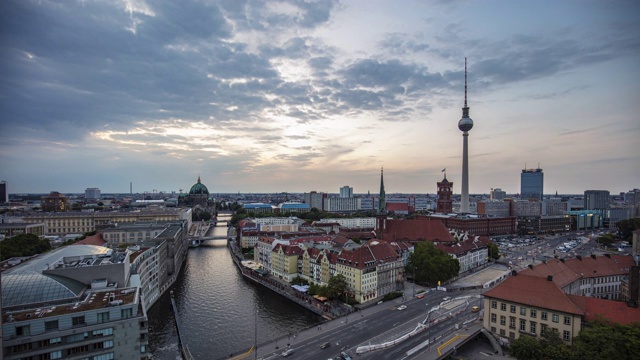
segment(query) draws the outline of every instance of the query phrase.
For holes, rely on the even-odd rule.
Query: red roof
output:
[[[591,297],[572,295],[568,295],[569,298],[584,311],[584,320],[588,322],[600,319],[605,319],[612,322],[626,325],[634,323],[640,323],[640,309],[630,307],[624,302],[602,299]]]
[[[88,237],[84,239],[74,243],[73,245],[92,245],[103,246],[108,242],[103,239],[102,233],[98,233],[96,234]]]
[[[454,254],[460,256],[477,249],[486,248],[490,240],[486,237],[469,237],[468,239],[457,243],[451,244],[439,244],[435,245],[435,247],[449,254]]]
[[[398,255],[391,245],[385,242],[377,242],[373,240],[371,243],[354,250],[348,251],[342,251],[338,256],[338,263],[351,267],[362,269],[370,267],[374,267],[379,263],[384,263],[398,260],[399,256]]]
[[[499,299],[536,307],[560,311],[567,313],[583,315],[584,311],[573,302],[570,299],[554,282],[542,277],[518,274],[508,278],[492,289],[483,294],[485,297]]]
[[[559,287],[563,288],[577,280],[580,279],[580,275],[571,269],[564,263],[560,260],[554,258],[530,268],[520,271],[518,274],[536,276],[547,279],[545,278],[549,275],[553,277],[553,282],[557,284]]]
[[[386,229],[382,230],[381,238],[386,241],[421,241],[446,242],[453,243],[454,239],[441,220],[435,219],[403,220],[396,220],[388,219],[386,222]]]
[[[386,210],[391,212],[398,211],[408,211],[409,209],[408,203],[386,203]]]

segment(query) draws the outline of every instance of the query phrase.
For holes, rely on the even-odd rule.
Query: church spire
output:
[[[384,187],[383,172],[383,168],[381,168],[380,192],[379,197],[379,202],[378,213],[382,214],[386,213],[386,196]]]

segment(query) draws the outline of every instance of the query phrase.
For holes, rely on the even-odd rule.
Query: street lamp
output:
[[[255,309],[254,326],[254,359],[257,359],[257,320],[258,314],[257,305],[255,305]]]
[[[416,269],[415,265],[413,268],[413,297],[415,297],[416,293],[415,287],[416,281],[415,273]]]

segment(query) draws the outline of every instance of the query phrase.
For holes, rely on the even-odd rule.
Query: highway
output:
[[[425,320],[430,309],[442,302],[443,297],[453,295],[440,291],[431,291],[422,299],[413,298],[405,300],[397,299],[351,314],[347,317],[334,320],[304,331],[294,337],[287,338],[258,347],[258,359],[282,359],[282,352],[289,347],[294,352],[286,358],[293,359],[338,359],[342,351],[360,359],[405,359],[419,358],[428,348],[424,348],[408,358],[405,353],[431,338],[438,337],[447,332],[457,323],[461,324],[464,319],[476,317],[478,313],[470,313],[471,306],[481,306],[481,299],[473,297],[468,305],[464,300],[451,301],[447,306],[454,307],[453,312],[463,310],[457,317],[450,318],[446,307],[432,314],[441,314],[440,321],[429,328],[399,344],[386,349],[367,352],[356,356],[356,349],[360,346],[385,343],[394,340],[415,329],[417,325]],[[472,292],[457,292],[455,296],[477,295],[481,292],[477,290]],[[322,350],[321,345],[327,341],[332,345]],[[397,310],[400,305],[405,305],[407,309]],[[405,289],[406,294],[412,293]]]

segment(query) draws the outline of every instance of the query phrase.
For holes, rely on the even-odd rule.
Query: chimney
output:
[[[564,258],[561,258],[560,260],[563,264],[564,262]]]
[[[591,254],[591,256],[595,261],[596,259],[596,255],[595,254]]]
[[[517,274],[516,270],[512,270],[512,276],[516,276]]]
[[[583,258],[579,255],[577,255],[576,258],[581,261],[582,259]]]
[[[611,254],[608,253],[604,255],[606,256],[606,257],[610,259],[611,258]]]
[[[547,281],[553,281],[553,276],[552,275],[548,275],[547,277]]]
[[[531,269],[533,269],[533,264],[528,264],[528,267]]]

